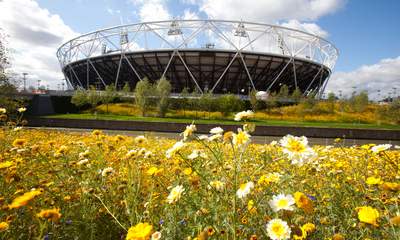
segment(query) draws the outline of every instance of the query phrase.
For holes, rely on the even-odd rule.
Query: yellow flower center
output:
[[[277,203],[278,207],[283,208],[283,207],[287,207],[288,206],[288,202],[287,199],[280,199]]]
[[[302,152],[306,149],[304,145],[300,142],[295,140],[289,140],[288,144],[289,148],[292,152]]]
[[[272,230],[276,236],[280,237],[280,236],[284,235],[285,231],[285,230],[281,224],[277,223],[276,223],[272,226]]]

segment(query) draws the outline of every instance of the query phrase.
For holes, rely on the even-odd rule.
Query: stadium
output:
[[[338,50],[332,43],[318,36],[305,32],[276,25],[239,21],[211,20],[171,20],[123,25],[100,30],[79,36],[65,43],[58,49],[57,54],[62,70],[70,87],[75,89],[93,86],[100,90],[111,84],[120,90],[127,82],[132,89],[140,79],[147,78],[152,82],[164,77],[170,81],[173,93],[180,93],[185,87],[191,92],[221,94],[229,93],[247,95],[252,90],[271,92],[279,91],[282,85],[288,86],[290,93],[298,87],[305,96],[313,91],[321,94],[324,90],[338,57]]]

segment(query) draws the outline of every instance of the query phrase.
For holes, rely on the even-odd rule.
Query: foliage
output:
[[[6,35],[3,33],[1,27],[0,30],[0,81],[2,82],[6,80],[6,76],[5,71],[9,64],[8,51],[7,47],[6,46]]]
[[[169,99],[171,91],[171,85],[169,81],[164,78],[160,78],[156,83],[155,87],[155,91],[157,99],[157,106],[158,114],[160,117],[164,117],[168,109],[169,105]]]
[[[238,96],[231,94],[227,94],[222,96],[217,99],[218,105],[218,109],[225,117],[229,116],[229,114],[233,112],[237,112],[243,110],[243,106],[242,102]]]
[[[351,123],[378,124],[391,125],[395,124],[394,118],[400,115],[400,114],[392,114],[384,115],[383,111],[391,111],[395,108],[389,108],[385,105],[369,104],[366,110],[361,113],[353,112],[339,111],[340,105],[340,101],[335,103],[335,107],[338,111],[330,112],[331,107],[329,102],[320,101],[311,109],[307,109],[302,103],[295,105],[268,108],[263,111],[257,111],[256,114],[255,120],[264,122],[273,121],[286,121],[298,123],[307,122],[314,122],[319,123],[328,122],[333,124],[336,123]],[[220,112],[207,110],[203,111],[197,110],[187,110],[177,108],[168,110],[167,117],[176,118],[210,119],[226,120],[228,116],[223,116]],[[140,116],[141,112],[139,108],[133,104],[121,103],[111,104],[110,103],[109,112],[115,115],[136,116]],[[147,110],[147,116],[153,117],[158,115],[156,109],[149,107]],[[106,113],[106,105],[101,105],[96,108],[97,113]],[[265,103],[269,104],[275,102],[272,100]]]
[[[131,91],[131,90],[130,86],[128,82],[125,82],[125,83],[122,89],[122,93],[126,95],[128,95]]]
[[[101,95],[101,102],[105,104],[106,104],[107,110],[107,114],[108,112],[108,105],[114,101],[118,96],[118,92],[117,94],[115,87],[113,85],[109,85],[107,86],[106,86],[105,90]]]
[[[400,98],[395,98],[392,103],[391,101],[389,104],[385,105],[380,108],[377,109],[377,112],[381,118],[393,123],[394,124],[400,124]]]
[[[87,104],[88,104],[87,95],[87,91],[83,89],[77,89],[76,91],[75,89],[73,96],[72,94],[71,103],[73,104],[79,108]]]
[[[257,94],[257,90],[253,89],[249,92],[249,99],[251,106],[251,107],[253,111],[257,111],[258,109],[258,100],[256,94]]]
[[[77,239],[132,239],[141,235],[141,239],[150,239],[151,234],[162,235],[162,239],[258,239],[271,239],[271,223],[280,219],[290,231],[284,239],[397,239],[400,233],[398,215],[400,183],[398,177],[400,151],[392,148],[388,145],[369,145],[345,147],[339,139],[333,146],[309,146],[305,137],[297,138],[288,135],[277,142],[266,144],[249,144],[252,133],[241,130],[237,132],[226,132],[222,129],[213,129],[214,134],[201,138],[195,134],[196,126],[190,125],[182,134],[187,139],[178,141],[149,136],[106,135],[97,129],[90,134],[39,130],[20,129],[16,131],[7,129],[0,130],[0,181],[2,210],[0,214],[1,239]]]
[[[311,92],[313,93],[307,94],[309,95],[304,98],[303,98],[301,102],[303,106],[303,109],[308,110],[312,110],[317,103],[316,94],[318,93],[314,92]]]
[[[351,98],[349,99],[348,103],[352,111],[357,112],[363,112],[366,108],[368,105],[369,101],[368,97],[368,93],[364,91],[363,91],[358,94],[353,94]]]
[[[150,95],[151,96],[153,92],[153,87],[152,85],[147,78],[143,78],[145,79],[140,80],[136,85],[134,93],[135,97],[135,102],[141,111],[141,116],[145,116],[147,108],[151,105]]]
[[[296,88],[292,93],[290,97],[295,103],[301,102],[300,101],[302,97],[302,93],[300,89],[298,88]]]
[[[333,92],[330,92],[328,95],[327,99],[328,109],[328,110],[330,113],[334,113],[335,109],[336,96],[335,95]]]
[[[176,101],[177,104],[176,105],[175,109],[183,109],[184,117],[185,115],[185,113],[188,106],[189,101],[188,96],[189,98],[189,93],[188,88],[184,87],[181,92],[180,95],[180,101]]]
[[[94,86],[90,86],[90,90],[87,91],[87,102],[92,108],[93,111],[95,108],[102,100],[101,92],[97,90]]]
[[[214,110],[215,112],[218,107],[217,98],[210,93],[205,93],[198,99],[193,98],[193,101],[198,101],[198,110],[207,111],[213,112]]]
[[[287,99],[289,96],[289,90],[288,86],[284,84],[284,85],[281,86],[279,91],[277,95],[279,98],[283,99]]]
[[[0,30],[0,107],[4,107],[10,112],[15,111],[16,108],[22,104],[22,102],[11,98],[11,95],[17,91],[16,87],[10,80],[10,75],[7,71],[9,67],[9,62],[8,49],[6,45],[6,36],[7,35],[3,34],[1,27]]]

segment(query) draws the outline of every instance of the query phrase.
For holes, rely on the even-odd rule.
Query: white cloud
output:
[[[200,11],[204,12],[210,19],[238,20],[259,22],[268,23],[281,24],[286,27],[293,28],[312,33],[324,37],[328,36],[327,32],[314,23],[307,23],[303,21],[314,21],[325,15],[332,14],[343,6],[348,0],[261,0],[221,0],[217,1],[213,0],[200,0],[196,1],[192,0],[189,2],[193,3],[196,2],[199,7]]]
[[[397,88],[397,93],[400,93],[400,57],[394,58],[384,59],[375,64],[362,66],[355,70],[350,72],[335,72],[332,76],[327,86],[327,91],[331,91],[338,95],[340,89],[344,96],[349,96],[352,92],[354,87],[357,92],[364,90],[368,92],[371,97],[376,99],[379,95],[377,90],[381,90],[380,95],[382,97],[388,96],[389,92],[393,92],[393,88]]]
[[[182,17],[181,15],[181,19],[186,20],[195,20],[200,19],[197,13],[192,11],[189,9],[185,9],[183,15]]]
[[[316,24],[314,23],[302,23],[297,20],[289,20],[289,21],[281,23],[280,25],[284,27],[296,29],[303,31],[308,32],[313,34],[324,38],[328,37],[328,33]]]
[[[122,12],[119,10],[115,10],[111,8],[107,8],[106,11],[111,15],[118,15]]]
[[[199,3],[201,1],[195,0],[180,0],[180,2],[182,2],[184,4],[191,5],[195,5]]]
[[[12,50],[11,57],[11,62],[13,70],[16,74],[29,73],[28,78],[28,83],[34,85],[37,79],[41,79],[43,85],[49,85],[54,88],[59,83],[63,77],[56,56],[56,50],[62,43],[77,35],[72,29],[63,22],[59,15],[52,14],[46,9],[40,7],[36,1],[30,0],[5,0],[0,3],[0,25],[5,32],[9,37],[9,46]]]
[[[248,21],[275,22],[281,20],[288,20],[295,19],[303,21],[315,20],[323,16],[334,12],[342,6],[343,6],[346,0],[278,0],[280,1],[272,0],[221,0],[217,1],[213,0],[203,0],[198,2],[201,11],[205,12],[210,18],[218,19],[237,20],[242,19]]]
[[[165,1],[163,0],[131,0],[131,2],[139,8],[136,12],[141,22],[155,21],[168,20],[172,18]]]

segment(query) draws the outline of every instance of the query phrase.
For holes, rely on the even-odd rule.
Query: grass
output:
[[[129,121],[163,122],[182,123],[190,123],[194,120],[196,124],[217,124],[226,125],[230,124],[235,125],[240,125],[240,123],[230,120],[217,120],[199,119],[195,120],[187,118],[170,118],[148,117],[141,117],[129,115],[99,114],[95,115],[87,113],[81,113],[77,114],[63,114],[43,116],[46,118],[73,119],[89,119],[106,120]],[[340,128],[370,129],[377,129],[396,130],[400,130],[400,126],[394,125],[383,124],[379,125],[378,124],[356,123],[347,123],[325,122],[308,121],[300,122],[296,121],[278,120],[259,120],[255,119],[254,121],[257,125],[262,126],[273,126],[308,127]]]

